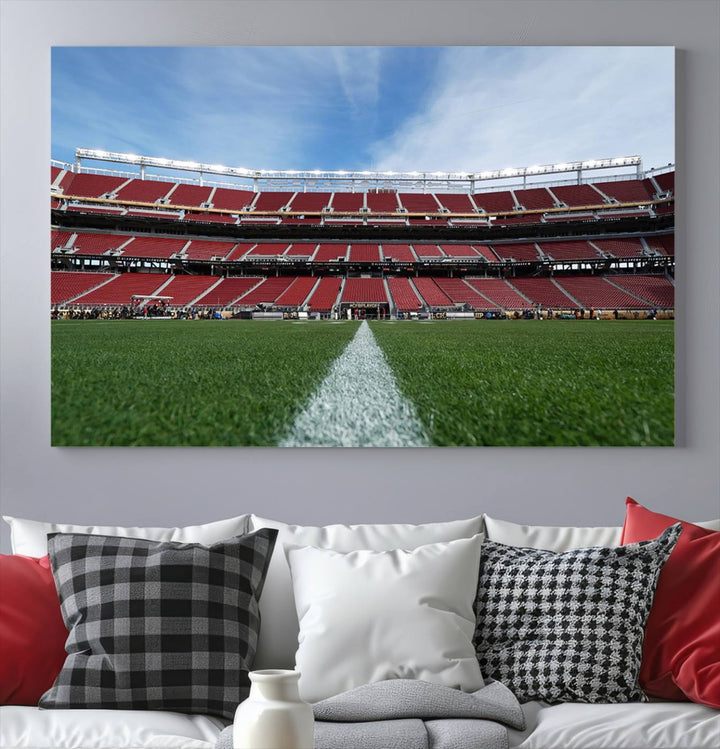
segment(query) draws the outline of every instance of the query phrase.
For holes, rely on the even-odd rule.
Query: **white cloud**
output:
[[[443,57],[426,110],[404,123],[393,135],[373,145],[374,167],[381,170],[472,171],[625,155],[642,155],[646,167],[660,166],[674,160],[674,54],[672,48],[645,47],[483,48],[448,48]]]
[[[354,113],[359,114],[375,107],[379,99],[380,76],[381,50],[376,47],[333,47],[332,51],[336,70],[343,92]]]

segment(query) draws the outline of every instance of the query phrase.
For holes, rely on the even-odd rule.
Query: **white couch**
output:
[[[523,705],[527,725],[525,731],[508,731],[511,749],[717,749],[720,745],[720,711],[691,703],[569,704],[549,705],[532,701]],[[0,711],[0,749],[151,749],[211,749],[226,722],[214,717],[154,711],[98,710],[42,710],[29,706],[1,706]],[[247,524],[251,531],[261,527],[279,528],[278,547],[290,542],[348,551],[365,548],[394,548],[398,543],[419,544],[470,534],[482,529],[490,539],[509,544],[562,551],[585,546],[611,546],[619,544],[620,528],[560,528],[522,526],[486,517],[450,524],[430,524],[423,526],[330,526],[323,528],[289,526],[252,515]],[[297,640],[297,619],[283,553],[275,553],[261,602],[263,620],[256,667],[290,667]],[[62,526],[10,519],[15,552],[40,556],[45,533],[55,530],[138,535],[149,529],[128,529]],[[196,527],[190,534],[178,528],[162,537],[178,540],[211,541],[213,534],[238,531],[238,522]],[[702,524],[720,531],[720,520]]]

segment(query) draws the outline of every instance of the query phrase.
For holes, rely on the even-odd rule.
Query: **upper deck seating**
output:
[[[150,236],[137,236],[133,240],[127,247],[123,248],[123,255],[128,257],[149,258],[166,259],[170,258],[173,254],[180,253],[188,241],[185,237],[180,239],[174,238]]]
[[[206,213],[186,212],[183,218],[184,221],[207,223],[218,223],[237,224],[237,218],[231,215],[214,213]]]
[[[673,309],[675,305],[674,294],[675,289],[672,283],[665,276],[643,275],[616,275],[608,277],[613,283],[646,300],[651,304],[657,307],[667,309]]]
[[[380,253],[378,245],[374,244],[354,244],[350,246],[349,257],[349,262],[380,262]]]
[[[102,175],[86,173],[78,173],[73,175],[72,179],[64,190],[64,194],[80,197],[101,197],[111,193],[115,190],[127,180],[127,178],[108,175]]]
[[[164,198],[173,186],[173,183],[152,180],[134,179],[117,192],[117,196],[118,200],[155,203],[158,199]]]
[[[78,234],[73,244],[75,250],[75,254],[86,255],[100,255],[110,250],[116,250],[133,238],[128,235],[118,235],[112,234],[83,232]]]
[[[580,185],[568,185],[551,187],[550,191],[556,196],[558,200],[565,203],[570,207],[578,207],[594,205],[602,205],[605,201],[603,196],[589,184],[584,184]]]
[[[543,252],[554,260],[562,260],[599,259],[600,256],[596,249],[586,241],[582,240],[554,241],[546,241],[542,240],[538,243]]]
[[[211,199],[213,208],[218,209],[230,210],[238,212],[251,203],[255,197],[255,193],[248,190],[225,188],[217,187],[214,192]]]
[[[413,252],[411,247],[407,244],[384,243],[382,246],[382,253],[384,258],[389,259],[393,259],[400,262],[408,262],[412,263],[417,261],[417,258]]]
[[[332,203],[332,208],[335,213],[356,213],[363,207],[364,203],[365,194],[361,192],[360,193],[342,192],[334,192]]]
[[[478,208],[488,213],[505,212],[510,212],[515,210],[515,204],[511,192],[509,191],[488,192],[478,193],[473,195],[473,199]]]
[[[444,254],[436,244],[413,243],[413,248],[417,257],[421,259],[426,258],[442,258],[446,256]]]
[[[410,213],[439,213],[440,207],[433,194],[429,193],[399,193],[400,204]]]
[[[441,249],[448,257],[467,258],[478,259],[478,253],[472,246],[465,244],[444,244],[439,245]]]
[[[55,189],[62,191],[69,185],[74,175],[71,171],[61,169],[51,165],[51,179],[50,184],[53,185],[60,174],[64,174],[60,179],[59,183]]]
[[[431,307],[442,307],[453,306],[453,302],[439,287],[433,278],[425,277],[418,277],[413,279],[414,284],[426,304]]]
[[[474,244],[473,247],[478,253],[480,255],[490,263],[498,263],[499,259],[489,246]]]
[[[292,212],[300,212],[319,213],[328,205],[332,194],[328,192],[308,192],[302,193],[298,192],[291,202],[289,210]]]
[[[212,288],[195,302],[195,306],[214,307],[222,308],[231,306],[254,286],[263,280],[259,277],[229,277],[223,279],[218,285]]]
[[[514,189],[515,196],[519,204],[523,206],[526,210],[549,208],[555,207],[555,202],[552,195],[544,188],[530,188],[526,189]]]
[[[559,310],[570,309],[577,309],[578,305],[557,286],[553,282],[550,278],[512,278],[512,285],[520,291],[527,298],[547,309]]]
[[[188,259],[197,260],[210,260],[214,257],[224,258],[228,256],[236,243],[232,241],[218,241],[200,240],[194,239],[186,249],[185,254]]]
[[[293,243],[286,253],[286,257],[303,258],[310,258],[313,254],[318,246],[317,243]]]
[[[268,278],[241,298],[237,303],[239,306],[247,306],[268,303],[274,303],[277,298],[293,283],[296,277],[288,277],[280,276]]]
[[[251,250],[255,245],[255,243],[238,243],[234,250],[227,256],[226,260],[231,261],[237,261],[243,258],[249,250]]]
[[[342,297],[342,302],[357,303],[384,303],[388,301],[384,284],[382,279],[377,278],[347,278]]]
[[[393,192],[384,193],[368,192],[366,198],[366,206],[373,212],[394,213],[398,212],[399,208],[397,196],[397,193]]]
[[[477,290],[467,284],[464,280],[456,278],[435,278],[434,280],[442,291],[456,303],[468,304],[472,308],[476,310],[490,310],[497,309],[497,305],[480,295]]]
[[[474,288],[500,307],[509,310],[520,310],[529,308],[532,304],[513,288],[504,279],[490,278],[467,278],[466,281]]]
[[[214,284],[221,279],[217,276],[199,275],[195,276],[183,275],[178,275],[173,277],[171,281],[162,289],[162,296],[171,297],[171,299],[166,300],[168,305],[172,307],[182,307],[188,305],[196,298],[201,296]]]
[[[113,280],[96,289],[92,290],[75,300],[73,304],[90,305],[110,305],[115,306],[132,304],[132,296],[147,296],[157,294],[162,286],[172,277],[168,274],[150,273],[139,273],[128,272],[119,275]]]
[[[335,304],[341,287],[341,279],[336,277],[329,276],[322,278],[313,293],[308,302],[311,309],[318,311],[330,311]]]
[[[560,286],[568,291],[570,295],[586,308],[593,307],[597,309],[645,309],[650,306],[646,303],[619,289],[601,277],[591,276],[580,276],[578,277],[565,277],[556,279]]]
[[[502,259],[513,259],[518,262],[534,262],[539,260],[538,250],[533,242],[525,242],[524,243],[504,244],[492,244],[492,248],[497,255]]]
[[[389,289],[396,306],[399,311],[415,311],[422,308],[422,303],[407,278],[398,277],[400,278],[392,278],[388,279]]]
[[[298,307],[303,304],[319,279],[309,276],[299,276],[291,284],[276,300],[275,305],[282,307]]]
[[[628,258],[641,257],[644,253],[644,249],[639,239],[632,238],[626,239],[616,239],[592,240],[593,244],[600,248],[604,253],[620,258]]]
[[[207,201],[212,191],[211,186],[204,186],[181,183],[168,196],[170,204],[177,206],[200,207]]]
[[[649,202],[653,197],[652,190],[649,191],[645,184],[640,180],[635,179],[631,180],[627,180],[607,182],[600,182],[594,183],[598,189],[606,195],[617,200],[621,203],[640,202]]]
[[[86,292],[113,277],[113,274],[106,273],[73,272],[59,271],[51,271],[51,304],[54,305],[60,304]]]
[[[277,243],[262,242],[259,243],[247,253],[246,258],[253,257],[279,257],[286,251],[289,246],[287,242]]]
[[[329,243],[327,244],[320,244],[314,257],[313,258],[313,262],[328,262],[340,259],[345,260],[349,246],[345,243]]]
[[[253,207],[253,212],[262,212],[266,211],[271,212],[278,211],[290,201],[295,192],[267,191],[260,193]]]
[[[657,174],[654,178],[656,182],[660,187],[663,191],[668,192],[674,193],[675,189],[675,172],[673,171],[658,175]]]
[[[441,193],[435,193],[435,196],[444,208],[446,208],[452,213],[476,213],[475,208],[467,194]]]
[[[51,251],[58,248],[66,248],[68,245],[72,236],[73,232],[58,230],[51,230]]]

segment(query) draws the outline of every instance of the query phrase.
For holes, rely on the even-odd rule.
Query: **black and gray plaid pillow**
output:
[[[258,603],[278,531],[265,528],[249,535],[236,537],[210,546],[80,534],[49,534],[48,548],[64,621],[69,631],[66,661],[53,686],[39,699],[41,708],[102,708],[160,710],[218,715],[232,720],[237,704],[247,697],[249,689],[248,675],[256,650],[260,621]]]
[[[656,539],[615,548],[595,547],[559,553],[485,542],[482,550],[477,602],[476,651],[483,675],[501,681],[513,691],[520,701],[539,700],[549,702],[626,702],[646,699],[637,682],[641,659],[645,625],[651,609],[659,573],[679,538],[682,526],[677,523]]]

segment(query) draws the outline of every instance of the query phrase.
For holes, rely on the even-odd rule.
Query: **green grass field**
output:
[[[402,393],[413,405],[434,445],[672,445],[674,430],[674,327],[671,321],[450,321],[371,323],[371,329],[393,371]],[[99,445],[274,445],[282,439],[335,360],[357,332],[358,323],[226,321],[53,321],[52,326],[52,444],[58,446]]]

